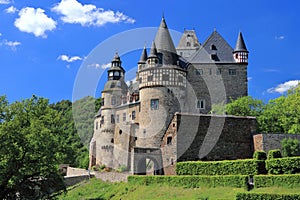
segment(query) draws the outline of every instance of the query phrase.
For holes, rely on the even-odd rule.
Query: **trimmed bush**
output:
[[[281,141],[281,145],[284,158],[285,157],[299,156],[300,152],[299,145],[299,140],[290,138],[286,138]]]
[[[291,188],[296,187],[300,187],[300,174],[289,174],[287,175],[258,175],[254,176],[255,188],[270,187],[274,187],[272,186],[279,187],[286,187]]]
[[[300,173],[300,157],[288,157],[286,158],[280,158],[276,159],[266,160],[266,168],[269,174],[291,174]]]
[[[271,150],[268,152],[267,159],[270,160],[271,159],[282,158],[282,157],[281,153],[279,149],[274,149],[276,150]]]
[[[236,196],[236,200],[300,200],[300,194],[273,194],[255,193],[238,193]]]
[[[132,184],[145,185],[159,184],[164,185],[179,187],[191,188],[206,187],[228,187],[247,188],[248,186],[248,181],[249,177],[245,175],[241,175],[219,176],[141,176],[136,175],[132,176],[128,176],[128,183]]]
[[[266,172],[265,166],[265,162],[260,160],[248,159],[244,159],[246,160],[240,160],[214,161],[206,162],[200,161],[180,162],[176,164],[176,171],[177,175],[250,175],[265,174]]]
[[[267,155],[265,151],[255,151],[253,155],[253,159],[258,160],[266,160],[267,159]]]

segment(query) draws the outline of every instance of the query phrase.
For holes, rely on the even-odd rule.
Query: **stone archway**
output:
[[[133,173],[139,175],[163,175],[164,173],[163,169],[162,160],[161,150],[156,148],[134,148],[133,163]]]

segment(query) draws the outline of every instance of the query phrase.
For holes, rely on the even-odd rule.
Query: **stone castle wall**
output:
[[[290,138],[299,140],[300,142],[300,134],[280,134],[266,133],[264,134],[257,134],[253,136],[254,144],[254,150],[262,150],[266,152],[267,152],[270,150],[278,149],[282,150],[281,145],[281,141],[286,138]],[[300,143],[299,146],[300,148]]]
[[[177,113],[174,117],[164,137],[161,145],[162,147],[162,151],[165,174],[174,174],[175,170],[174,166],[176,161],[207,160],[227,160],[252,158],[254,150],[253,143],[253,135],[256,131],[257,125],[256,119],[252,117],[219,116],[215,115],[189,114]],[[168,137],[172,137],[172,139],[168,139]]]

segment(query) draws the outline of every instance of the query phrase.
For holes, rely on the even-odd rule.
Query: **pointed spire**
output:
[[[153,40],[152,45],[150,51],[149,57],[148,58],[158,57],[157,56],[157,50],[155,42]]]
[[[143,50],[139,61],[138,64],[145,64],[147,59],[147,54],[146,47],[145,45]]]
[[[116,52],[112,61],[113,63],[113,61],[120,62],[120,56],[118,55],[118,51],[116,49]]]
[[[235,46],[234,52],[241,51],[248,52],[248,51],[245,44],[242,34],[242,32],[239,32],[238,38],[236,44],[236,48]]]
[[[176,50],[170,34],[165,20],[164,17],[162,19],[155,38],[155,43],[159,52],[164,51],[170,52],[172,53],[176,53]]]

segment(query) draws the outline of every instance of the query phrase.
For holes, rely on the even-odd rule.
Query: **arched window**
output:
[[[189,43],[188,41],[186,44],[187,47],[190,47],[191,45],[190,41]]]

